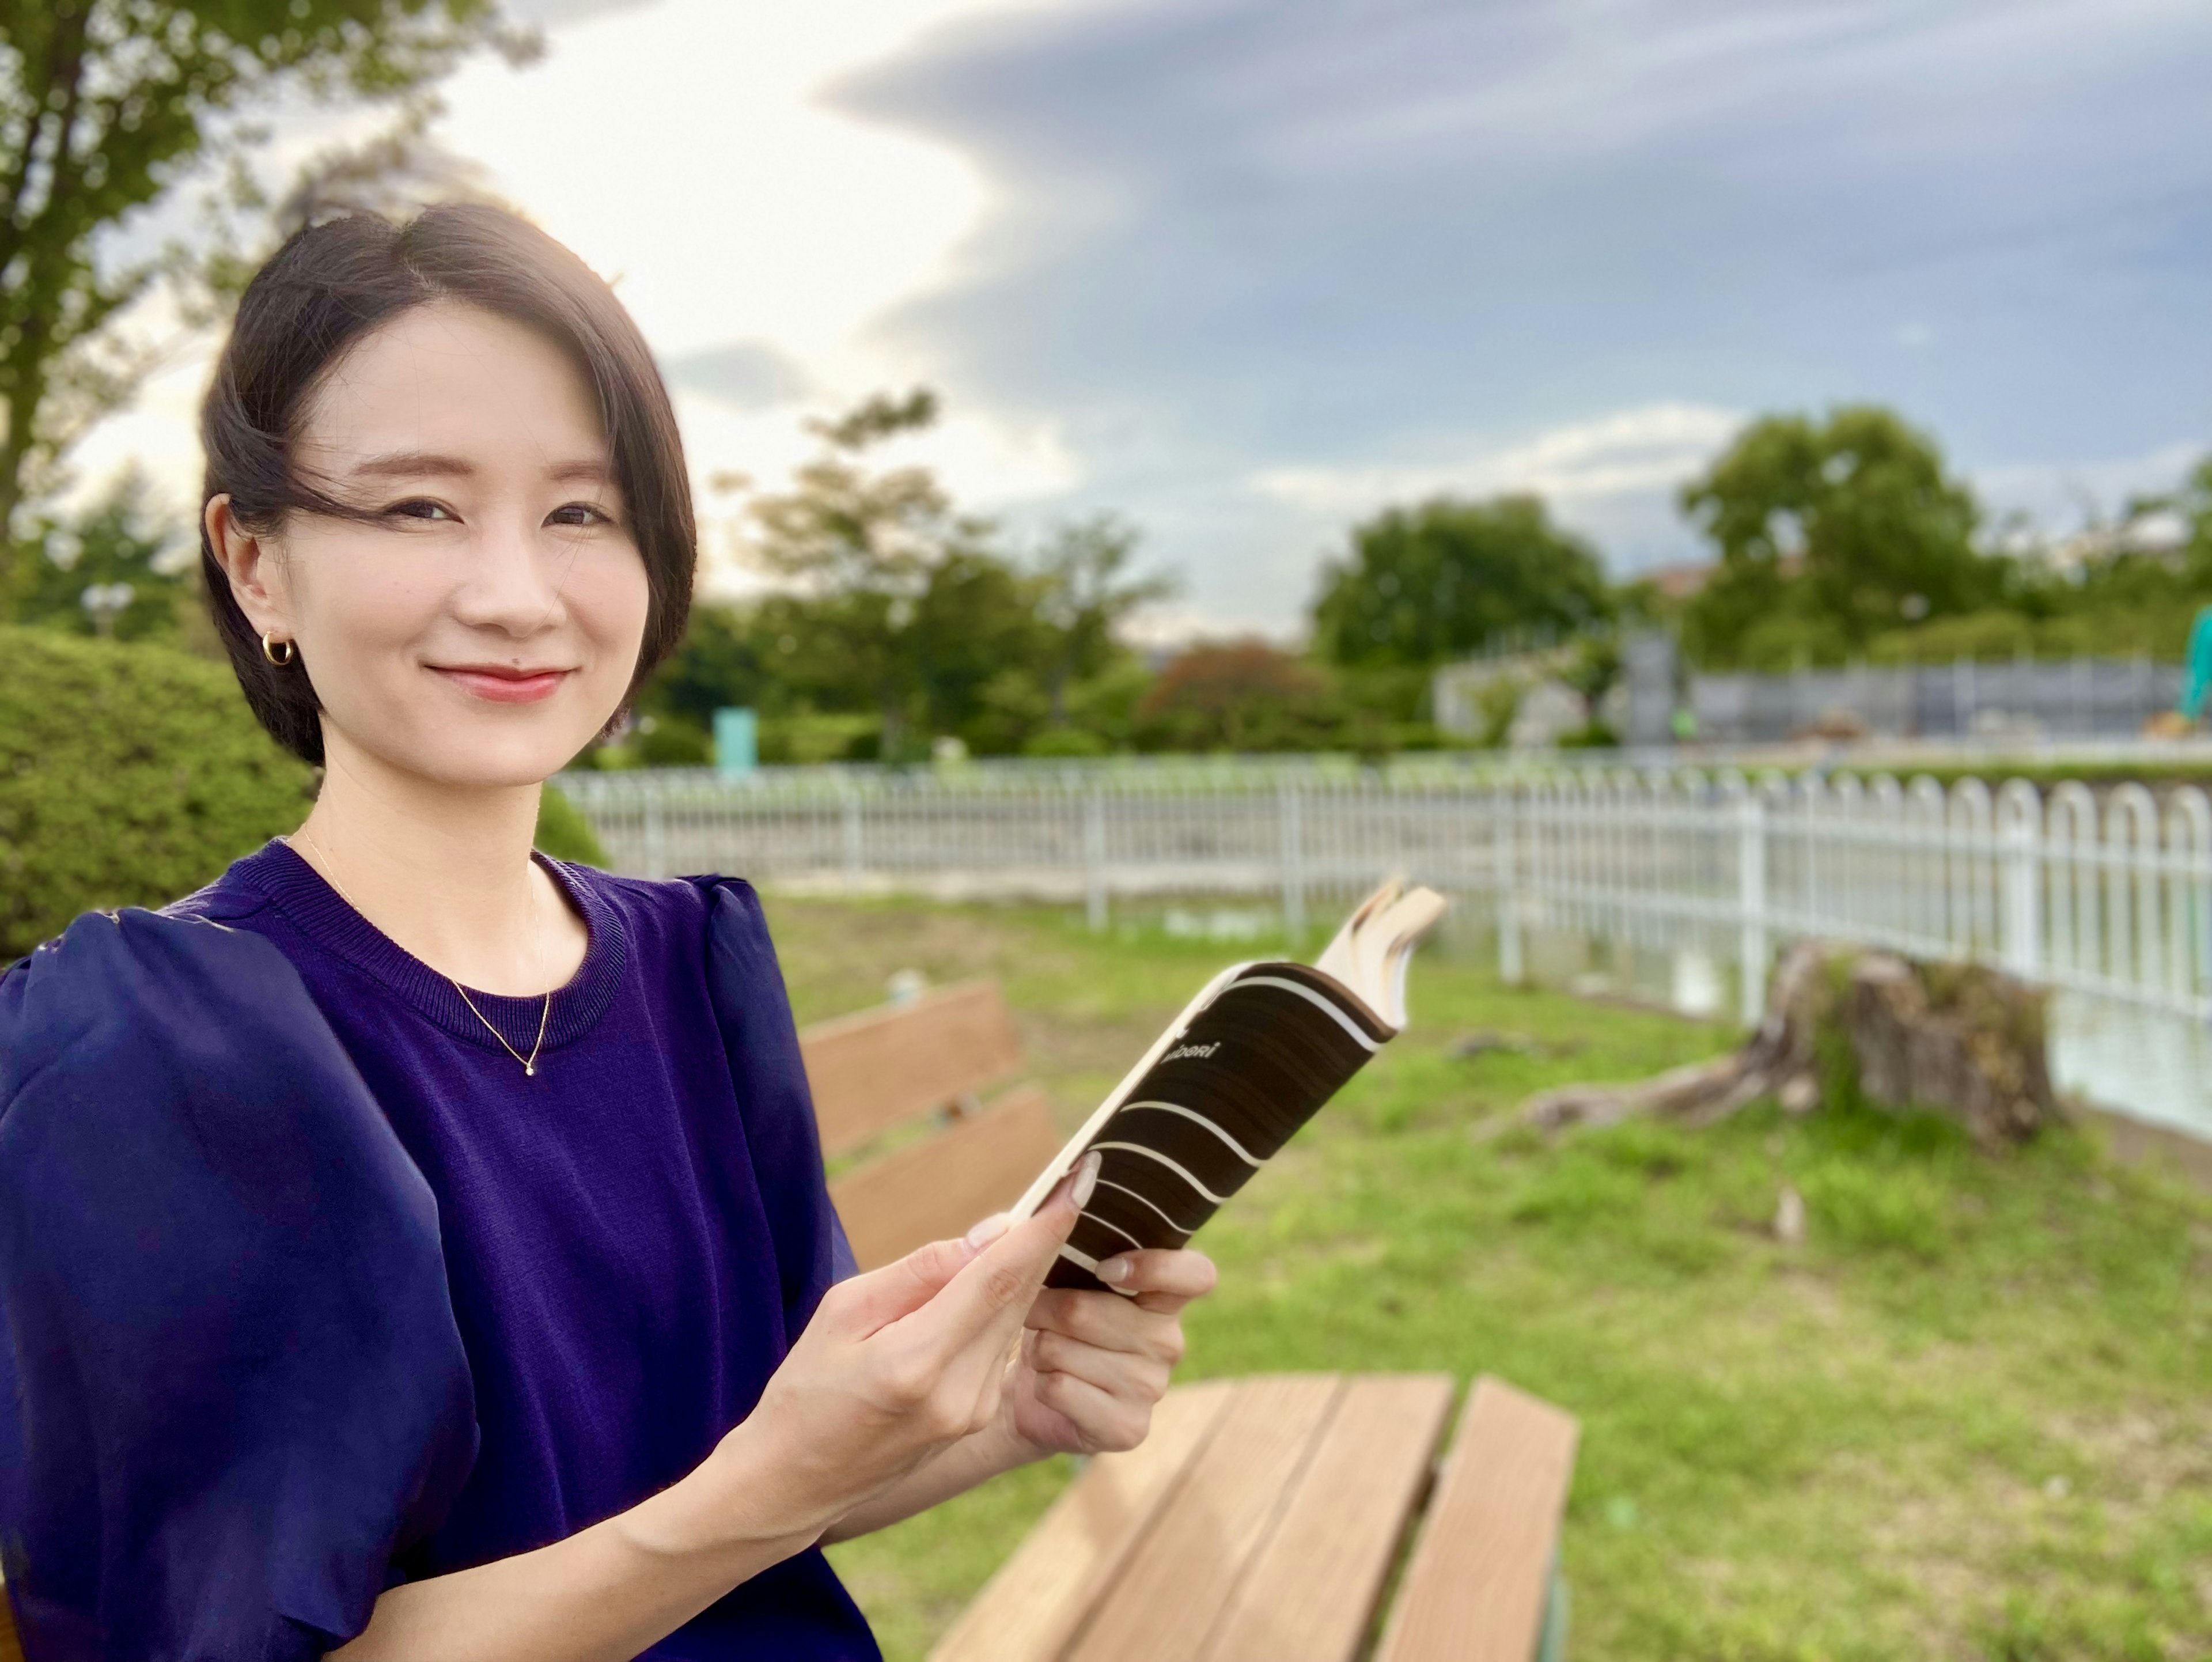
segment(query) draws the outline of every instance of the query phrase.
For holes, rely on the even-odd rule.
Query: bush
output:
[[[611,862],[583,813],[555,786],[549,784],[542,791],[534,840],[536,848],[556,859],[605,868]]]
[[[162,904],[203,886],[234,858],[299,823],[311,801],[311,771],[270,741],[248,711],[228,668],[154,644],[125,645],[23,628],[0,628],[0,961],[23,954],[86,909]]]

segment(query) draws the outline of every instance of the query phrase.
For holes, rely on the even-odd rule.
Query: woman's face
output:
[[[224,499],[210,503],[210,530],[253,627],[293,642],[321,702],[328,759],[337,767],[352,750],[400,771],[450,785],[533,783],[558,770],[608,722],[634,676],[648,610],[648,587],[592,397],[581,371],[560,348],[526,326],[467,305],[441,302],[410,309],[362,341],[328,371],[301,423],[296,464],[334,498],[368,511],[361,521],[293,513],[273,538],[249,538],[228,520]]]

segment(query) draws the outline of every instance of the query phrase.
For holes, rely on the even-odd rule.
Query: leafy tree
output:
[[[1515,634],[1569,634],[1607,614],[1607,588],[1599,558],[1586,542],[1553,524],[1541,500],[1531,496],[1506,496],[1480,502],[1442,496],[1410,508],[1393,508],[1352,529],[1350,557],[1328,566],[1313,616],[1315,648],[1332,662],[1350,666],[1397,665],[1431,666],[1468,654]]]
[[[925,429],[936,420],[939,401],[927,389],[916,389],[901,399],[878,393],[838,418],[811,423],[823,450],[799,470],[789,491],[758,496],[749,504],[757,553],[772,571],[797,581],[812,604],[803,608],[811,654],[834,667],[833,679],[864,691],[880,713],[882,755],[897,760],[919,750],[912,726],[926,714],[931,680],[929,648],[944,644],[941,627],[918,628],[938,569],[956,553],[976,553],[989,533],[987,522],[956,513],[949,496],[928,469],[909,466],[873,471],[866,464],[872,449],[902,434]]]
[[[1166,664],[1135,711],[1138,742],[1147,750],[1258,752],[1326,749],[1340,739],[1341,714],[1327,675],[1314,664],[1255,639],[1195,645]]]
[[[246,159],[260,134],[247,118],[283,94],[404,101],[421,95],[469,52],[489,43],[522,55],[532,39],[501,25],[490,0],[13,0],[0,10],[0,533],[17,528],[16,508],[52,489],[63,454],[89,423],[127,397],[159,355],[160,344],[127,340],[112,325],[158,282],[170,279],[187,320],[206,316],[248,266],[246,227],[265,205]],[[209,234],[134,259],[123,256],[118,234],[130,220],[195,178],[228,180],[211,193]],[[9,577],[10,538],[0,534],[0,584]]]
[[[125,641],[173,638],[179,632],[180,608],[198,600],[197,584],[190,579],[196,550],[180,527],[164,523],[148,506],[148,488],[142,474],[126,470],[103,499],[79,514],[43,514],[33,522],[30,557],[18,574],[11,609],[14,621],[80,634],[109,634]]]
[[[1122,652],[1116,634],[1134,611],[1176,592],[1175,581],[1164,576],[1130,580],[1124,574],[1139,543],[1138,533],[1109,514],[1059,527],[1037,561],[1044,581],[1039,612],[1052,636],[1042,677],[1054,725],[1067,721],[1067,690],[1072,681],[1099,675]]]
[[[1717,547],[1720,568],[1684,612],[1685,642],[1694,658],[1712,666],[1759,659],[1759,637],[1789,638],[1817,648],[1816,656],[1861,649],[1877,633],[1923,619],[1963,614],[1996,600],[2004,583],[2004,565],[1973,546],[1979,512],[1968,488],[1948,475],[1935,440],[1880,406],[1843,406],[1821,421],[1802,415],[1771,416],[1751,423],[1706,474],[1684,489],[1683,509]]]

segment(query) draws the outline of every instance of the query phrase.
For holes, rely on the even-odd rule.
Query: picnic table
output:
[[[1448,1374],[1270,1374],[1178,1387],[1158,1405],[1151,1437],[1135,1451],[1094,1458],[931,1653],[933,1662],[1352,1662],[1382,1618],[1374,1662],[1547,1662],[1563,1654],[1566,1613],[1556,1554],[1577,1432],[1572,1418],[1493,1378],[1476,1382],[1440,1467],[1434,1459],[1455,1394]],[[1380,1606],[1402,1554],[1405,1566],[1387,1612]]]

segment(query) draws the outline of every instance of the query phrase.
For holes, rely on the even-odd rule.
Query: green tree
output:
[[[1751,423],[1707,473],[1682,491],[1683,510],[1717,548],[1718,570],[1684,611],[1685,644],[1697,661],[1716,666],[1758,661],[1761,637],[1790,638],[1812,656],[1827,657],[1862,649],[1876,634],[1928,618],[1960,615],[1996,601],[2004,587],[2005,564],[1973,546],[1979,512],[1968,488],[1948,475],[1936,441],[1880,406],[1843,406],[1820,420],[1802,415],[1770,416]]]
[[[500,23],[492,0],[10,0],[0,11],[0,586],[9,579],[18,506],[53,489],[63,455],[87,426],[129,395],[159,353],[114,327],[122,314],[160,281],[171,280],[186,318],[202,317],[237,284],[254,238],[242,230],[266,206],[246,160],[260,136],[250,118],[282,95],[400,101],[418,98],[470,52],[489,44],[524,54],[532,40]],[[179,240],[138,259],[126,257],[118,234],[131,219],[195,180],[228,181],[210,192],[210,204],[225,204],[197,240]]]
[[[869,453],[889,440],[933,425],[939,409],[934,393],[919,387],[901,399],[878,393],[838,418],[811,423],[823,449],[798,471],[790,490],[758,496],[749,504],[755,551],[771,571],[796,581],[811,602],[799,615],[810,626],[802,644],[817,666],[870,698],[880,715],[880,752],[885,759],[901,759],[920,751],[914,724],[927,716],[930,645],[942,637],[936,629],[917,629],[936,571],[952,554],[980,551],[991,531],[988,522],[958,514],[934,475],[921,466],[872,469]]]
[[[1122,651],[1118,633],[1134,612],[1176,593],[1175,581],[1162,575],[1132,580],[1126,571],[1139,544],[1138,532],[1111,514],[1101,514],[1057,527],[1037,559],[1043,584],[1039,612],[1051,637],[1042,676],[1052,724],[1063,726],[1068,719],[1068,690],[1072,683],[1101,675]]]
[[[179,632],[180,608],[197,602],[198,585],[189,579],[197,550],[182,526],[166,522],[149,508],[145,479],[135,469],[125,471],[100,500],[79,514],[44,514],[32,522],[29,557],[17,575],[11,610],[14,621],[78,634],[107,634],[125,641],[173,638]]]
[[[1586,542],[1553,524],[1540,498],[1509,495],[1482,502],[1442,496],[1413,508],[1392,508],[1352,529],[1350,557],[1325,568],[1322,591],[1312,612],[1315,649],[1332,662],[1350,666],[1431,666],[1473,653],[1516,635],[1566,635],[1607,615],[1607,586],[1598,557]]]

